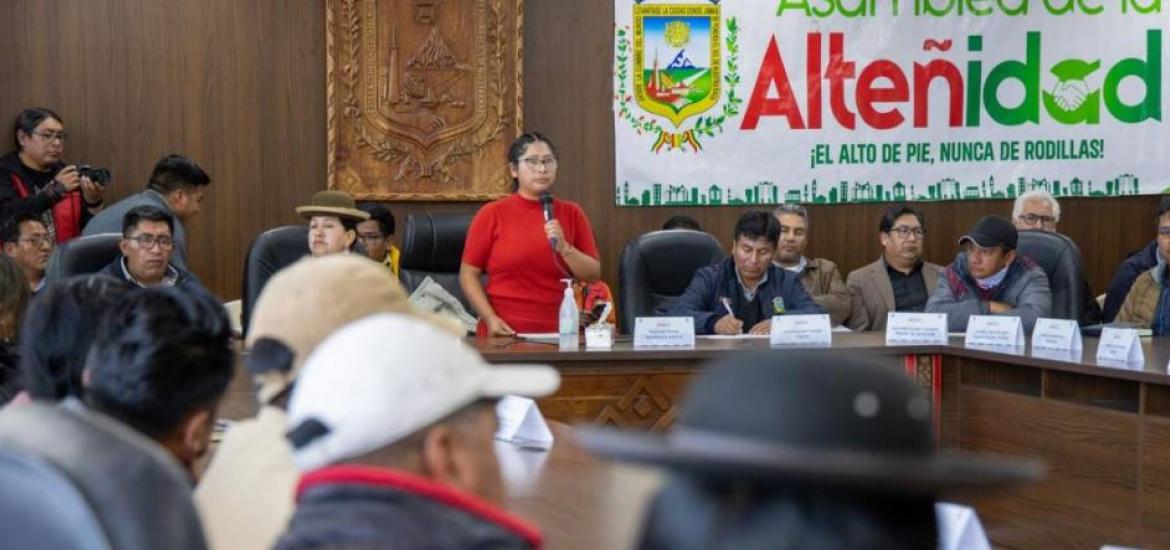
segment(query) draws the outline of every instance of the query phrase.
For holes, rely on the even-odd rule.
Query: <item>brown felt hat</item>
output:
[[[334,216],[361,221],[369,220],[369,214],[357,208],[355,201],[349,194],[341,191],[327,191],[316,192],[309,205],[297,207],[296,212],[307,219],[317,216]]]
[[[708,478],[767,480],[809,486],[846,488],[865,492],[934,495],[1000,487],[1042,480],[1047,468],[1039,461],[937,449],[934,441],[931,402],[905,375],[857,352],[785,351],[735,354],[704,368],[681,404],[679,418],[668,433],[660,434],[592,428],[579,428],[576,435],[584,447],[600,454],[634,462],[662,465]]]
[[[261,403],[268,402],[292,385],[309,354],[328,336],[346,324],[379,313],[405,313],[427,320],[456,335],[463,336],[463,327],[456,321],[414,309],[403,286],[384,266],[363,256],[351,254],[305,258],[280,271],[268,281],[258,299],[252,315],[245,345],[250,350],[262,339],[274,339],[292,351],[291,362],[260,371],[249,363],[259,387],[258,396]],[[387,354],[402,351],[386,349]]]

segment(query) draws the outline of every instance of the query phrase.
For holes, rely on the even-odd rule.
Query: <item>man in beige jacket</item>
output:
[[[807,258],[803,255],[807,244],[809,221],[807,209],[799,204],[782,204],[775,209],[773,213],[781,225],[781,232],[774,257],[774,263],[779,267],[793,273],[798,277],[806,291],[816,303],[828,311],[832,326],[842,325],[849,316],[851,311],[850,295],[835,263],[823,258]]]
[[[922,258],[925,235],[924,217],[921,211],[902,206],[893,206],[886,210],[879,226],[879,239],[883,249],[882,256],[876,261],[849,273],[846,283],[851,297],[852,311],[846,324],[850,329],[862,331],[868,330],[881,331],[885,329],[888,313],[892,311],[923,311],[931,291],[935,288],[942,266],[926,262]]]
[[[248,368],[257,381],[260,407],[257,417],[236,423],[228,429],[194,494],[210,546],[215,550],[270,548],[287,525],[294,509],[294,490],[299,474],[294,465],[291,450],[285,437],[287,399],[308,355],[329,335],[349,323],[377,313],[415,313],[402,286],[394,276],[381,265],[363,256],[345,254],[303,259],[276,274],[265,287],[256,304],[246,342]],[[461,334],[458,324],[434,320],[449,330]]]
[[[1119,322],[1130,323],[1146,328],[1150,328],[1154,335],[1164,335],[1170,333],[1170,294],[1166,289],[1170,283],[1168,273],[1167,260],[1170,256],[1170,201],[1164,199],[1158,211],[1156,266],[1140,274],[1133,284],[1115,320]]]

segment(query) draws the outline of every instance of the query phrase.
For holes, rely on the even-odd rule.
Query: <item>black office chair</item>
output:
[[[190,483],[176,461],[158,445],[119,422],[83,408],[41,403],[32,403],[9,408],[0,417],[0,477],[5,497],[0,499],[0,528],[6,548],[36,549],[58,548],[140,550],[154,549],[205,550],[206,544],[191,493]]]
[[[119,257],[121,253],[119,245],[122,235],[118,233],[104,233],[94,235],[79,237],[58,245],[51,254],[46,271],[46,278],[49,282],[76,275],[95,273],[100,271]]]
[[[718,241],[708,233],[683,229],[652,231],[629,241],[623,249],[619,262],[620,310],[619,325],[626,331],[631,331],[636,317],[653,315],[657,309],[668,306],[684,292],[698,269],[724,260],[725,254]]]
[[[308,225],[289,225],[275,228],[262,233],[252,242],[246,257],[243,276],[241,299],[241,326],[246,335],[249,326],[250,312],[269,278],[280,270],[310,253],[308,242]]]
[[[1019,231],[1017,250],[1019,254],[1026,256],[1038,264],[1047,274],[1052,294],[1052,318],[1079,320],[1083,306],[1083,262],[1078,248],[1072,240],[1062,234],[1032,230]]]
[[[475,314],[462,291],[458,278],[462,255],[467,234],[473,215],[469,213],[449,214],[412,214],[407,218],[400,256],[399,278],[408,292],[413,292],[428,276],[459,300],[470,314]]]

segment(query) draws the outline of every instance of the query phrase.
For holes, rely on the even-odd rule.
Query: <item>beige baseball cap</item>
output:
[[[418,311],[410,305],[408,295],[399,281],[382,265],[357,254],[340,254],[320,257],[306,257],[280,271],[269,280],[258,299],[252,315],[245,345],[249,350],[261,339],[273,339],[292,350],[291,364],[254,373],[259,388],[258,397],[261,403],[267,403],[290,386],[298,376],[306,359],[316,346],[330,334],[350,322],[378,313],[401,313],[416,316],[454,335],[463,335],[463,328],[457,321]],[[394,349],[386,346],[385,353],[394,353]]]

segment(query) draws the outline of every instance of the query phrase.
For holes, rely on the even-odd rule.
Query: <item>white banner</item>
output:
[[[1045,189],[1057,196],[1114,196],[1161,193],[1170,185],[1170,130],[1164,121],[1166,109],[1164,30],[1170,21],[1158,0],[688,0],[650,2],[615,0],[614,98],[617,204],[627,206],[772,204],[781,202],[826,203],[1012,198],[1030,189]]]

